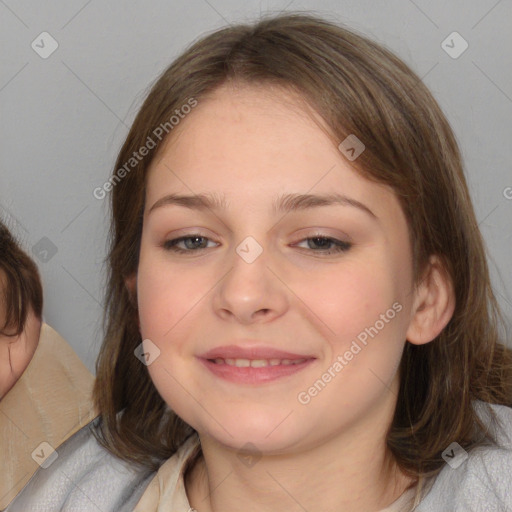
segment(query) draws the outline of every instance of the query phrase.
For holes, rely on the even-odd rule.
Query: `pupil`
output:
[[[321,237],[315,237],[311,239],[314,241],[315,245],[319,245],[321,247],[325,247],[326,243],[328,245],[330,242],[331,241]]]
[[[189,245],[193,246],[188,248],[193,248],[197,247],[196,246],[197,241],[202,239],[204,237],[199,236],[195,236],[187,239],[186,242],[190,242],[190,244]]]

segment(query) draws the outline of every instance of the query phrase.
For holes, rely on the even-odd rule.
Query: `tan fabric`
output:
[[[32,359],[27,368],[15,385],[0,402],[0,493],[0,510],[4,509],[22,489],[51,450],[41,443],[46,442],[54,449],[97,416],[92,403],[91,394],[94,378],[64,339],[44,322],[41,327],[39,343]]]
[[[194,458],[200,447],[199,438],[194,434],[181,446],[177,453],[163,464],[144,492],[133,512],[158,512],[179,511],[188,512],[192,511],[186,492],[183,475],[189,461]],[[392,504],[378,512],[411,512],[413,504],[416,488],[410,488]]]
[[[195,434],[187,439],[177,452],[160,467],[157,473],[150,483],[133,512],[175,511],[174,510],[186,512],[191,508],[186,493],[183,474],[187,464],[195,455],[200,448],[199,437]]]
[[[379,512],[411,512],[413,506],[416,490],[417,489],[414,487],[404,492],[399,498],[388,507]]]

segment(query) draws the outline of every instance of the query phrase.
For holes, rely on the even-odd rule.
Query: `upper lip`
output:
[[[205,359],[244,359],[257,360],[262,359],[266,360],[275,359],[288,359],[293,360],[314,358],[315,357],[307,354],[300,354],[279,350],[270,346],[256,345],[251,346],[229,345],[212,348],[198,357]]]

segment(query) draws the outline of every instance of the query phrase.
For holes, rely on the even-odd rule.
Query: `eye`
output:
[[[299,243],[307,242],[310,249],[312,245],[314,249],[318,247],[321,249],[319,250],[313,250],[313,252],[318,253],[322,255],[328,255],[342,252],[346,252],[352,247],[351,243],[339,240],[331,237],[323,236],[319,234],[312,237],[305,238]]]
[[[339,240],[331,237],[323,236],[319,234],[314,236],[303,239],[298,243],[308,242],[308,247],[312,252],[324,255],[329,255],[348,251],[352,247],[351,243]],[[165,241],[162,246],[166,250],[181,254],[188,253],[198,252],[207,248],[208,241],[212,240],[199,234],[191,234],[185,236]],[[177,244],[184,244],[184,249]]]
[[[163,249],[179,253],[188,253],[197,252],[206,248],[205,245],[209,239],[199,234],[192,234],[184,236],[178,238],[165,241],[163,245]],[[177,246],[182,243],[184,243],[185,249]]]

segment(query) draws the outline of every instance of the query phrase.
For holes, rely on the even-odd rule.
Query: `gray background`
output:
[[[455,132],[463,154],[468,182],[481,228],[488,247],[493,283],[509,325],[512,317],[512,267],[510,263],[512,206],[512,85],[511,42],[512,1],[508,0],[451,1],[397,0],[382,2],[364,0],[264,1],[205,0],[141,2],[82,0],[66,1],[0,0],[1,65],[0,74],[1,141],[0,162],[0,214],[40,265],[45,293],[44,319],[67,340],[92,372],[101,341],[101,317],[103,296],[107,201],[95,199],[92,191],[108,179],[121,144],[150,84],[188,44],[206,32],[231,23],[252,20],[261,12],[298,11],[308,10],[344,23],[392,49],[421,76],[443,108]],[[43,60],[30,45],[43,31],[49,32],[59,45],[53,54]],[[449,57],[440,44],[455,30],[470,44],[458,58]]]

